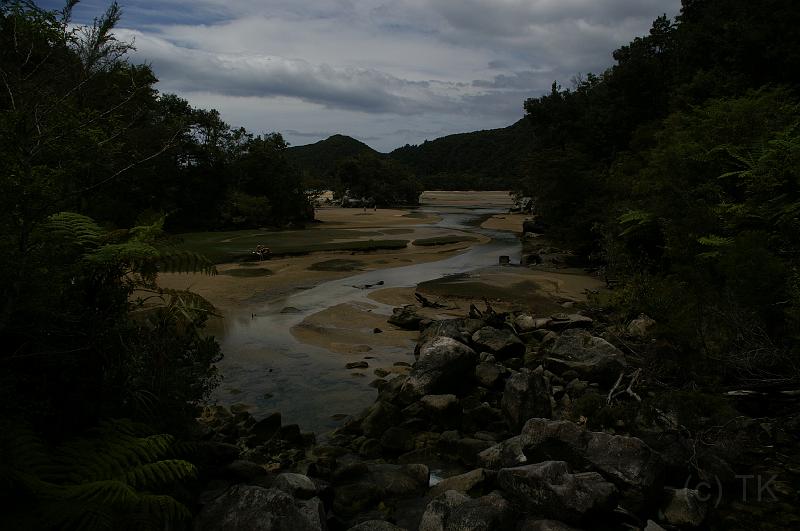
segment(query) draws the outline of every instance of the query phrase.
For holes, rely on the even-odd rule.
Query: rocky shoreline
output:
[[[488,305],[485,311],[474,308],[468,317],[434,321],[416,318],[412,307],[398,308],[389,323],[421,330],[413,364],[406,373],[372,382],[379,394],[373,405],[319,442],[296,425],[282,425],[279,413],[257,421],[242,408],[209,407],[200,420],[208,450],[195,529],[302,530],[455,530],[686,529],[714,527],[726,518],[725,512],[714,511],[724,489],[743,489],[737,467],[749,445],[763,437],[764,425],[744,415],[705,431],[693,431],[680,424],[670,407],[658,407],[658,382],[648,381],[646,362],[636,353],[652,347],[652,321],[644,315],[621,328],[586,309],[545,316],[522,313],[496,313]],[[773,436],[797,437],[798,421],[770,428]],[[777,480],[772,490],[789,488]]]

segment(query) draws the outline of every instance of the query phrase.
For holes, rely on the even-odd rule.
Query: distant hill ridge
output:
[[[289,159],[312,178],[323,179],[344,159],[364,155],[391,159],[408,166],[427,189],[494,189],[511,186],[524,173],[524,164],[533,143],[532,127],[525,118],[507,127],[449,135],[417,145],[406,145],[387,154],[378,152],[367,145],[349,136],[338,134],[310,145],[292,147],[287,150]]]

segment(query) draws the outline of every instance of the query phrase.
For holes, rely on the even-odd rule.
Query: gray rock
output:
[[[429,497],[434,498],[450,490],[466,494],[485,486],[493,475],[492,471],[480,468],[463,474],[446,478],[442,480],[431,488],[428,494]]]
[[[425,395],[419,402],[422,410],[422,414],[438,425],[445,428],[451,428],[456,427],[460,424],[462,412],[461,406],[456,396],[451,394],[444,395]]]
[[[368,520],[350,528],[348,531],[407,531],[406,529],[382,520]]]
[[[484,387],[491,388],[497,384],[500,378],[505,372],[505,368],[495,363],[489,362],[482,362],[475,368],[475,377],[478,383]]]
[[[460,460],[468,466],[473,466],[477,464],[479,454],[494,445],[493,443],[488,441],[469,437],[458,440],[456,444],[456,451]]]
[[[244,485],[234,485],[223,494],[204,506],[193,522],[195,531],[240,531],[320,531],[325,529],[324,518],[320,513],[323,504],[310,500],[298,501],[279,489]]]
[[[401,307],[393,308],[393,315],[388,318],[387,322],[401,328],[409,330],[418,330],[421,322],[424,318],[417,313],[420,308],[414,305],[408,305]]]
[[[514,436],[483,451],[478,456],[478,463],[483,467],[494,470],[527,464],[528,460],[523,451],[523,446],[524,442],[522,436]]]
[[[369,366],[368,362],[364,361],[357,361],[359,362],[355,362],[347,363],[346,366],[347,369],[351,369],[368,368]]]
[[[645,314],[640,314],[637,318],[631,321],[626,328],[627,333],[632,336],[642,338],[648,336],[651,329],[657,322]]]
[[[278,475],[272,486],[281,490],[297,498],[307,499],[311,498],[317,494],[317,487],[313,481],[305,475],[293,473],[283,473]]]
[[[346,517],[353,516],[366,510],[382,501],[422,494],[427,490],[429,482],[429,472],[427,466],[416,464],[401,465],[356,463],[336,472],[334,479],[334,499],[333,506],[336,513]]]
[[[384,401],[380,400],[374,403],[367,411],[361,423],[361,429],[366,437],[376,438],[380,438],[385,431],[391,427],[396,425],[401,421],[401,417],[399,409],[393,405]]]
[[[547,328],[557,331],[563,331],[568,329],[583,328],[590,328],[594,322],[591,318],[578,314],[569,314],[559,313],[551,316]]]
[[[551,350],[551,355],[547,360],[548,367],[555,372],[576,371],[582,379],[612,385],[619,375],[628,365],[621,351],[603,339],[592,335],[586,331],[571,329],[564,332],[554,343]]]
[[[528,419],[536,417],[549,418],[552,414],[550,383],[544,377],[544,370],[540,367],[535,370],[524,369],[512,375],[506,382],[501,402],[501,408],[506,419],[513,431],[519,431]]]
[[[664,469],[662,457],[638,438],[589,431],[569,421],[553,421],[545,419],[531,419],[525,425],[521,434],[523,454],[532,462],[550,459],[563,459],[583,468],[598,472],[621,489],[627,508],[637,511],[660,492]]]
[[[617,490],[614,485],[604,480],[601,475],[593,472],[571,473],[568,463],[561,461],[547,461],[541,463],[512,468],[504,468],[499,471],[497,480],[500,487],[529,511],[549,517],[556,517],[570,523],[577,523],[597,514],[613,511],[616,506]]]
[[[525,347],[523,343],[511,330],[505,329],[498,329],[486,326],[480,329],[473,334],[471,338],[473,343],[481,350],[485,350],[494,353],[500,359],[522,355],[525,351]]]
[[[414,449],[414,434],[409,430],[401,427],[393,426],[385,431],[380,440],[381,446],[388,450],[399,453],[407,452]]]
[[[708,511],[708,506],[698,491],[692,489],[685,488],[681,489],[665,489],[665,502],[662,508],[662,512],[666,521],[670,524],[680,526],[699,527],[705,519]]]
[[[422,327],[415,354],[418,354],[424,346],[439,337],[449,337],[465,344],[469,344],[471,337],[476,331],[485,326],[485,322],[478,319],[461,318],[433,321],[423,328]]]
[[[645,531],[665,531],[664,528],[659,525],[655,522],[651,520],[647,520],[644,530]]]
[[[463,344],[449,337],[438,337],[421,349],[419,358],[412,368],[407,380],[403,383],[400,393],[401,400],[410,402],[425,395],[431,394],[458,393],[470,383],[478,357],[474,350]]]
[[[455,491],[447,491],[430,502],[425,511],[420,522],[419,531],[460,531],[464,530],[501,531],[507,530],[512,518],[512,510],[510,505],[498,491],[474,500]]]
[[[545,520],[537,519],[533,517],[530,517],[525,520],[517,527],[517,531],[580,531],[575,528],[557,520]]]

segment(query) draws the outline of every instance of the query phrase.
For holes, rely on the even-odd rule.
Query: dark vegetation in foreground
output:
[[[535,148],[519,193],[533,198],[537,224],[593,262],[616,287],[611,307],[631,319],[643,312],[657,320],[669,352],[658,378],[672,386],[688,389],[696,387],[790,389],[800,385],[798,354],[800,321],[800,73],[792,65],[800,53],[800,12],[794,2],[777,0],[759,3],[757,10],[750,1],[686,1],[677,20],[659,17],[648,34],[614,52],[615,65],[600,75],[587,74],[570,90],[554,85],[550,94],[527,100],[525,108],[534,132]]]
[[[584,427],[645,435],[654,412],[670,427],[654,434],[679,437],[681,455],[665,454],[671,465],[686,461],[704,479],[734,473],[738,448],[759,449],[763,473],[796,463],[797,425],[769,396],[787,399],[798,384],[800,155],[798,93],[799,10],[788,0],[762,2],[686,0],[679,20],[658,19],[649,34],[616,51],[614,68],[525,103],[531,144],[521,143],[519,192],[534,199],[537,225],[599,266],[615,289],[611,298],[597,301],[592,336],[563,332],[563,315],[531,328],[524,342],[503,323],[478,319],[485,333],[462,320],[422,338],[441,358],[442,366],[415,365],[411,378],[384,383],[375,414],[350,423],[336,446],[316,448],[317,460],[303,471],[340,482],[334,495],[323,485],[284,475],[282,494],[266,488],[270,497],[307,515],[325,504],[355,518],[362,509],[383,511],[375,485],[426,492],[427,468],[348,461],[347,451],[390,460],[411,451],[409,441],[440,443],[474,466],[480,453],[495,447],[480,462],[492,471],[519,448],[527,459],[552,458],[540,437],[554,428],[548,420],[528,429],[523,421],[535,415],[578,422],[554,426],[593,440]],[[126,62],[127,45],[111,35],[120,13],[116,3],[88,29],[70,25],[71,0],[62,12],[43,11],[26,1],[0,1],[0,228],[0,342],[0,492],[3,529],[130,529],[187,527],[208,479],[267,481],[264,467],[236,459],[242,450],[220,441],[240,442],[254,459],[266,451],[265,464],[289,450],[309,447],[310,437],[269,417],[257,422],[242,411],[212,414],[210,431],[198,433],[197,410],[217,384],[218,344],[200,332],[213,309],[192,293],[164,291],[155,284],[157,271],[214,271],[212,262],[189,250],[176,251],[163,230],[212,230],[297,225],[312,219],[308,175],[291,164],[281,135],[254,136],[223,123],[217,112],[194,109],[177,96],[157,94],[151,68]],[[359,152],[335,165],[337,193],[381,203],[414,202],[421,187],[412,165],[446,182],[468,170],[434,166],[450,142],[469,144],[482,135],[475,133],[385,158]],[[636,511],[637,493],[660,482],[637,483],[572,441],[566,443],[571,465],[602,470],[590,490],[599,513],[605,515],[620,495]],[[484,513],[501,529],[510,513],[508,504],[491,493],[472,500],[451,497],[435,508],[442,520]],[[526,482],[543,492],[542,474],[579,482],[562,464],[548,468],[491,474],[488,483],[524,495]],[[586,364],[567,365],[555,355],[561,340],[568,358],[570,338],[601,347],[595,358],[602,368],[612,352],[615,371],[581,376]],[[532,509],[591,523],[594,510],[558,507],[577,498],[554,498]],[[797,524],[788,507],[754,512],[748,526],[786,517],[787,525]],[[623,374],[618,383],[647,393],[640,405],[613,382],[619,365],[642,370]],[[641,312],[656,320],[643,339],[628,326]],[[575,396],[554,415],[551,399]],[[468,437],[446,433],[455,419]],[[596,334],[603,334],[625,351],[609,349]],[[722,391],[736,391],[737,403],[721,397]],[[547,358],[545,374],[531,352]],[[482,358],[469,345],[498,354]],[[439,427],[436,438],[416,428]],[[515,353],[500,352],[505,340]],[[204,435],[216,444],[193,442]],[[583,316],[566,316],[583,326]]]

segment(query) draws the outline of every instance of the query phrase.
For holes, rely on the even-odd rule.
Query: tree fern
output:
[[[186,460],[163,457],[174,454],[174,437],[162,434],[143,435],[143,425],[125,421],[110,421],[93,430],[86,436],[69,441],[48,452],[46,446],[27,429],[17,426],[5,430],[0,437],[0,447],[4,452],[3,466],[0,470],[0,486],[6,494],[17,490],[15,495],[20,496],[20,490],[34,500],[40,528],[63,529],[83,529],[160,528],[186,521],[192,516],[187,508],[168,493],[170,488],[196,476],[195,466]]]

